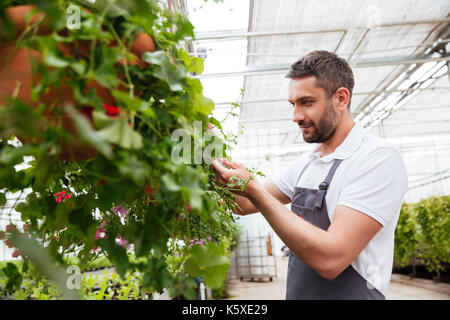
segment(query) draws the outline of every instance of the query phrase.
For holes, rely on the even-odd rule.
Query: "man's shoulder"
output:
[[[386,157],[397,157],[401,158],[401,153],[397,146],[391,142],[384,138],[378,137],[367,133],[364,137],[359,153],[361,157],[359,158],[363,159],[381,157],[385,158]]]

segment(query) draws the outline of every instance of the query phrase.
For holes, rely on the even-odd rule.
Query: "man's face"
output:
[[[289,86],[289,102],[294,106],[293,121],[299,125],[302,131],[304,140],[309,143],[320,143],[328,140],[334,133],[339,121],[339,117],[334,108],[332,100],[323,88],[316,86],[316,76],[306,76],[308,77],[296,78],[291,79]]]

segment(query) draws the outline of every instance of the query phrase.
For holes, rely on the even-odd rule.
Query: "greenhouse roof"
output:
[[[355,120],[365,126],[370,133],[387,138],[400,148],[404,156],[411,182],[419,185],[430,176],[447,190],[450,158],[450,112],[450,75],[448,68],[450,57],[450,1],[440,0],[431,2],[426,0],[411,1],[407,0],[391,1],[329,0],[279,1],[267,0],[233,1],[229,0],[219,3],[188,0],[186,9],[196,29],[196,37],[193,41],[193,53],[205,57],[205,71],[200,77],[206,95],[213,99],[216,105],[215,115],[220,121],[233,108],[232,103],[239,102],[238,119],[228,117],[224,127],[236,133],[243,128],[234,157],[249,165],[263,169],[269,174],[286,161],[291,160],[313,147],[304,142],[299,128],[292,120],[292,108],[287,100],[289,79],[284,78],[289,66],[299,58],[312,50],[326,50],[334,52],[348,61],[353,70],[355,78],[351,109]],[[438,192],[435,181],[429,183],[434,187],[430,192]],[[244,96],[240,95],[240,89],[245,89]]]

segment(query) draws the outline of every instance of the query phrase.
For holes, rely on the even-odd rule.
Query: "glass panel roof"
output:
[[[449,193],[449,181],[445,179],[419,187],[419,178],[426,178],[425,172],[441,172],[449,161],[450,121],[450,78],[447,66],[450,49],[450,2],[444,0],[432,1],[425,0],[371,1],[349,0],[282,0],[224,1],[220,3],[187,0],[188,10],[199,40],[194,41],[194,48],[205,47],[207,54],[204,74],[201,78],[206,94],[216,102],[215,116],[220,120],[231,108],[230,103],[239,100],[241,106],[238,119],[230,118],[225,126],[237,134],[240,125],[244,131],[232,156],[250,166],[256,166],[270,176],[279,166],[313,148],[304,142],[296,124],[292,122],[292,109],[287,101],[288,79],[283,78],[290,65],[303,55],[314,50],[332,50],[347,60],[352,67],[355,79],[351,110],[355,119],[363,124],[371,134],[381,136],[393,142],[402,152],[414,187],[408,195],[411,201],[429,192],[440,192],[435,185],[442,185],[442,192]],[[245,95],[239,98],[240,88],[245,89]],[[431,153],[428,149],[431,143],[434,147]],[[439,161],[429,160],[435,156]],[[424,168],[424,160],[429,168]]]

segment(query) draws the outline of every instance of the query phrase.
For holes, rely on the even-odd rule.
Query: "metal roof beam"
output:
[[[267,65],[247,66],[242,70],[230,71],[218,73],[212,73],[193,76],[191,77],[200,79],[205,78],[231,77],[238,76],[253,76],[273,74],[287,73],[291,65],[292,64],[280,64],[276,65]],[[358,68],[393,65],[408,64],[445,61],[450,61],[450,57],[428,57],[424,55],[417,56],[386,57],[371,59],[362,59],[358,61],[354,67]]]
[[[205,40],[223,40],[241,38],[259,37],[270,36],[282,36],[300,34],[316,34],[320,33],[341,32],[346,32],[349,30],[343,29],[336,29],[314,30],[299,30],[295,31],[291,30],[283,31],[276,31],[254,32],[247,32],[240,29],[238,30],[231,30],[215,32],[202,32],[196,33],[194,38],[186,38],[186,40],[202,41]],[[450,22],[450,17],[445,18],[428,20],[405,21],[381,24],[376,28],[384,28],[388,27],[408,25],[429,24],[434,24],[446,22]]]
[[[411,92],[416,91],[439,90],[449,90],[449,87],[426,87],[424,88],[416,88],[412,89],[410,88],[406,89],[384,90],[377,91],[355,92],[351,95],[354,96],[360,95],[379,94],[384,93],[401,92],[405,92],[409,91]],[[287,102],[287,99],[276,98],[274,99],[253,99],[238,101],[220,102],[216,102],[215,104],[216,106],[223,105],[230,105],[233,103],[244,104],[257,103],[280,102]]]
[[[298,31],[300,30],[295,31],[291,30],[285,31],[277,31],[255,32],[243,32],[240,30],[229,30],[225,32],[222,31],[218,32],[204,32],[196,34],[195,38],[186,37],[187,40],[201,41],[212,40],[227,40],[244,39],[252,37],[278,36],[306,34],[333,33],[345,33],[348,31],[344,29],[331,29],[327,30],[318,30],[304,31],[306,30]]]

